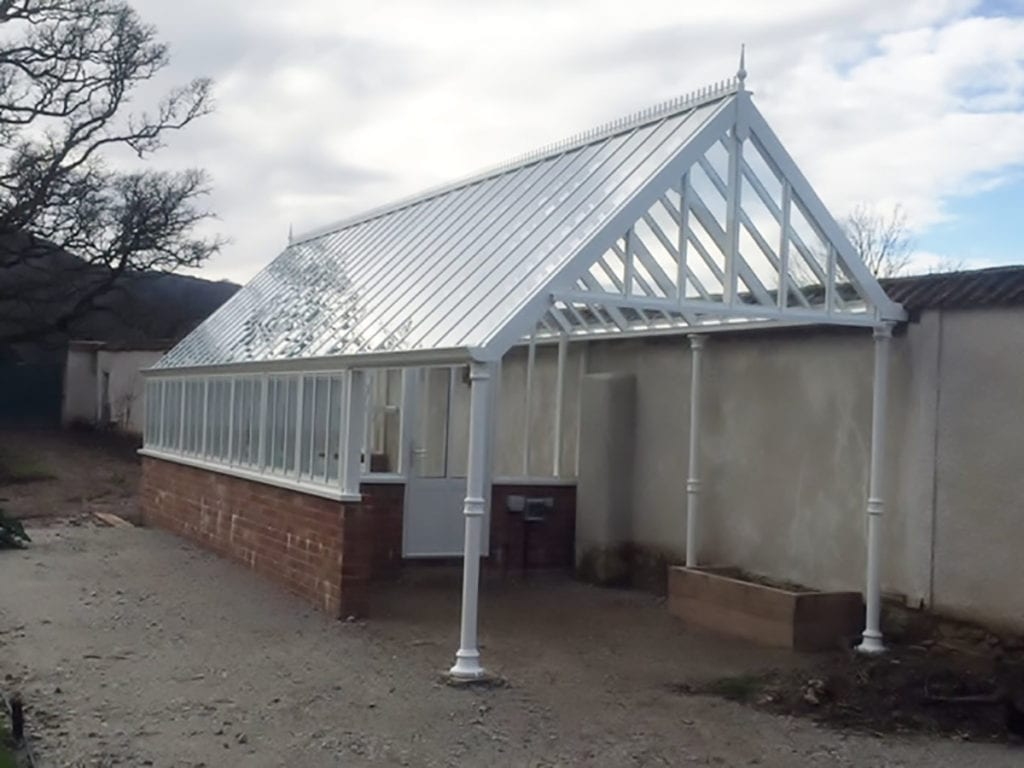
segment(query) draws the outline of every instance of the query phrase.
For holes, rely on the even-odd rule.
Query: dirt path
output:
[[[1022,753],[1005,747],[934,740],[884,739],[826,731],[809,723],[756,712],[726,701],[675,694],[671,685],[785,663],[789,657],[685,630],[654,597],[543,580],[523,585],[489,585],[483,598],[482,635],[486,664],[509,678],[509,687],[486,691],[457,690],[440,684],[438,672],[449,663],[456,644],[458,585],[435,579],[391,586],[376,596],[374,618],[363,624],[331,621],[259,577],[160,531],[83,526],[38,528],[30,551],[0,553],[0,672],[24,690],[44,765],[267,766],[451,765],[596,766],[718,765],[723,766],[1020,766]]]

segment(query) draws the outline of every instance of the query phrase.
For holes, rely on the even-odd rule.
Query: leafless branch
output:
[[[910,265],[912,245],[908,230],[906,213],[901,205],[896,205],[888,215],[881,214],[865,204],[858,204],[846,219],[844,227],[847,235],[856,250],[873,274],[883,278],[899,276],[906,273]]]
[[[32,319],[14,328],[9,321],[0,326],[0,342],[22,340],[64,327],[89,310],[128,273],[199,265],[221,246],[220,239],[195,236],[196,227],[213,215],[200,204],[210,189],[202,171],[114,170],[105,161],[111,151],[123,148],[144,160],[162,147],[168,134],[184,128],[211,110],[210,82],[201,78],[175,89],[149,111],[133,109],[133,92],[168,65],[167,49],[124,0],[0,0],[0,219],[0,309],[19,308]],[[73,264],[54,256],[55,250],[75,254],[82,262]]]

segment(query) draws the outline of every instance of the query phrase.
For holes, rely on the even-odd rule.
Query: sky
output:
[[[956,265],[968,268],[1024,262],[1024,0],[717,0],[711,4],[682,0],[430,0],[175,0],[133,0],[133,5],[170,46],[171,63],[153,86],[165,88],[201,75],[213,78],[216,111],[174,137],[151,162],[163,168],[205,167],[215,187],[208,204],[219,215],[209,228],[230,241],[201,271],[203,277],[245,282],[285,247],[290,226],[297,234],[466,175],[596,125],[736,74],[740,44],[747,44],[747,84],[757,105],[837,219],[861,203],[885,214],[902,205],[911,229],[915,272]]]

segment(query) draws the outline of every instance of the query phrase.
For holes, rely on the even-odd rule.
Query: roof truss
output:
[[[500,349],[532,334],[534,338],[638,335],[752,324],[824,324],[866,326],[905,318],[901,307],[888,298],[753,103],[748,92],[739,90],[730,104],[640,190],[549,284],[546,291],[522,311],[523,323],[512,323],[494,345]]]

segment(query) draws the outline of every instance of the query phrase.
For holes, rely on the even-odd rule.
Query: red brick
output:
[[[347,590],[343,580],[344,568],[339,564],[344,546],[341,522],[343,508],[340,502],[147,457],[143,461],[142,511],[145,522],[170,530],[268,577],[336,616],[342,613],[342,596],[351,591],[345,609],[346,617],[358,606],[360,614],[365,613],[367,572],[353,571],[351,566],[360,562],[354,557],[350,566],[351,584]]]

